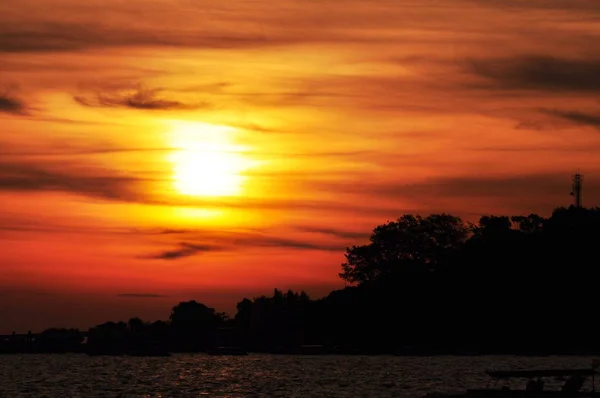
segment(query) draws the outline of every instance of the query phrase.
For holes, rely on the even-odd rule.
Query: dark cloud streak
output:
[[[140,196],[134,192],[133,186],[142,181],[139,179],[114,173],[93,171],[84,174],[68,173],[56,169],[56,166],[52,167],[19,162],[0,162],[0,191],[59,191],[82,195],[101,199],[133,201],[140,200]]]
[[[577,124],[590,126],[600,130],[600,113],[595,113],[595,114],[577,111],[549,110],[544,112],[546,113]]]
[[[385,196],[389,198],[408,198],[429,197],[452,198],[502,198],[506,200],[511,198],[538,197],[555,198],[561,195],[565,196],[567,203],[570,186],[571,175],[568,171],[564,173],[548,173],[507,176],[472,177],[449,177],[432,179],[422,183],[374,186],[371,190],[372,194]],[[600,196],[600,190],[589,186],[587,192],[589,196]]]
[[[298,249],[305,250],[328,251],[339,251],[344,249],[343,245],[333,245],[310,242],[302,241],[291,239],[268,236],[258,236],[245,239],[233,240],[233,246],[242,245],[253,247],[274,247]]]
[[[480,5],[484,5],[488,7],[513,8],[524,10],[551,10],[563,13],[567,11],[595,12],[600,12],[600,4],[595,0],[468,0],[466,1]]]
[[[524,56],[502,59],[488,59],[472,60],[467,62],[469,70],[476,75],[489,80],[495,88],[510,90],[531,90],[569,92],[600,93],[600,59],[575,59],[561,58],[544,55],[539,56]]]
[[[51,23],[40,23],[34,26],[26,28],[15,26],[5,26],[0,35],[0,52],[52,52],[75,51],[91,48],[97,48],[115,46],[130,47],[128,46],[162,45],[176,46],[189,41],[189,39],[172,33],[160,32],[153,34],[132,29],[125,30],[114,29],[108,30],[98,25],[84,26],[72,23],[49,22]],[[215,41],[214,45],[220,44],[225,45],[231,40],[222,37],[220,41]]]
[[[202,108],[207,107],[209,104],[203,103],[195,105],[191,105],[175,100],[164,99],[158,96],[159,90],[153,89],[145,89],[141,88],[131,92],[117,93],[110,94],[102,93],[97,93],[89,98],[84,96],[74,96],[74,100],[80,104],[87,107],[107,107],[112,108],[116,107],[129,108],[143,110],[180,110]]]
[[[218,251],[222,250],[220,247],[207,245],[201,245],[182,242],[177,249],[166,251],[156,254],[144,257],[148,259],[165,260],[175,260],[196,255],[202,253],[207,252]]]
[[[236,34],[227,33],[219,34],[212,32],[199,30],[193,31],[179,30],[175,28],[168,30],[129,28],[125,28],[114,26],[109,28],[96,24],[83,25],[74,23],[58,22],[45,22],[26,27],[7,24],[0,29],[0,52],[9,53],[42,52],[67,52],[116,47],[163,47],[220,49],[237,48],[244,49],[271,45],[290,44],[303,41],[299,38],[269,38],[262,35]]]
[[[237,234],[233,233],[230,235],[226,235],[218,237],[220,246],[205,244],[197,244],[186,242],[181,242],[176,249],[168,250],[160,253],[141,257],[146,259],[163,260],[176,260],[193,256],[199,255],[203,253],[226,251],[230,252],[241,249],[254,248],[282,248],[299,250],[340,252],[345,248],[343,245],[304,241],[260,234]]]
[[[151,299],[160,298],[165,298],[169,296],[167,296],[159,294],[147,293],[121,293],[123,294],[118,294],[117,297],[126,298],[147,298]]]
[[[368,232],[358,232],[341,230],[332,228],[316,227],[298,227],[297,229],[304,232],[315,233],[327,235],[331,235],[339,238],[346,239],[361,239],[368,238],[371,234]]]
[[[27,115],[28,113],[27,107],[23,101],[17,98],[4,94],[0,94],[0,113],[6,113],[14,115]]]

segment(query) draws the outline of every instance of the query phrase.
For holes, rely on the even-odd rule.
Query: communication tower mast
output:
[[[574,198],[574,205],[579,208],[582,207],[582,189],[583,175],[581,175],[578,171],[577,173],[573,175],[572,180],[573,182],[571,194]]]

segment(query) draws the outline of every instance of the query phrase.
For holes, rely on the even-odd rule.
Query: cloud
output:
[[[532,194],[542,195],[547,194],[552,194],[563,191],[567,192],[570,188],[570,175],[566,174],[563,176],[556,174],[536,174],[532,175],[493,177],[451,177],[435,179],[428,184],[415,184],[405,187],[408,191],[417,194],[421,191],[428,191],[434,194],[457,197],[501,197],[518,196]]]
[[[543,55],[537,56],[520,56],[502,59],[488,59],[472,60],[467,63],[471,72],[490,81],[496,88],[511,90],[533,90],[567,92],[595,93],[600,92],[600,59],[588,59],[560,58]]]
[[[376,199],[378,203],[387,203],[391,202],[416,204],[414,208],[408,212],[429,210],[436,211],[458,211],[467,209],[472,213],[474,208],[480,208],[493,206],[509,209],[538,209],[535,211],[549,211],[556,207],[570,204],[571,175],[578,166],[576,162],[571,170],[560,172],[537,173],[513,175],[450,176],[433,178],[413,183],[388,182],[384,183],[370,182],[358,183],[340,182],[335,186],[336,192],[353,194],[366,200]],[[585,190],[586,203],[597,203],[600,199],[600,185],[588,181]],[[397,214],[404,209],[398,209],[392,212],[388,211],[388,215]],[[375,203],[372,207],[381,207]]]
[[[155,48],[159,47],[211,49],[243,49],[299,43],[317,39],[313,36],[265,34],[261,31],[245,31],[233,29],[220,29],[214,26],[214,21],[199,22],[205,15],[198,16],[197,20],[190,20],[191,16],[178,13],[179,7],[169,7],[176,12],[172,17],[181,21],[175,24],[166,22],[160,14],[148,12],[148,20],[163,21],[162,25],[155,24],[149,26],[121,25],[117,23],[105,22],[73,23],[56,18],[52,22],[32,20],[26,25],[13,22],[0,21],[5,22],[0,28],[0,52],[9,53],[44,52],[67,52],[111,48]],[[107,20],[111,17],[110,13],[120,11],[104,6],[108,11]],[[79,17],[83,19],[90,14],[89,10]]]
[[[536,131],[553,130],[559,127],[548,123],[546,121],[534,120],[525,120],[517,123],[515,126],[515,130],[529,130]]]
[[[534,5],[528,6],[526,0],[455,0],[441,7],[425,5],[415,0],[403,1],[377,0],[370,2],[351,0],[323,1],[316,4],[303,2],[283,1],[274,6],[266,1],[248,2],[244,0],[233,0],[223,3],[183,0],[170,2],[150,1],[111,2],[92,0],[81,2],[57,0],[41,6],[36,0],[4,0],[6,17],[0,14],[0,52],[51,52],[120,48],[163,47],[213,49],[244,49],[271,46],[289,46],[308,43],[316,44],[379,43],[400,40],[401,44],[452,41],[460,35],[463,43],[473,36],[472,32],[482,25],[494,29],[501,20],[514,17],[496,13],[497,17],[492,19],[490,14],[496,10],[493,5],[545,10],[551,8],[561,12],[597,10],[594,0],[529,0]],[[145,18],[138,18],[141,7]],[[402,31],[407,33],[396,36],[391,34]]]
[[[194,105],[186,104],[176,100],[165,99],[158,96],[160,90],[152,89],[136,88],[138,89],[110,94],[101,93],[97,93],[91,97],[75,96],[74,99],[80,104],[89,107],[118,107],[145,110],[177,110],[194,109],[209,106],[205,103]]]
[[[65,169],[64,162],[45,162],[33,163],[0,161],[0,191],[25,192],[63,192],[96,199],[161,206],[171,206],[201,208],[219,208],[263,210],[329,210],[333,212],[354,212],[364,214],[389,214],[391,209],[333,201],[286,199],[243,198],[188,198],[150,193],[142,188],[147,184],[162,182],[148,178],[142,178],[121,173],[115,170],[98,168],[88,162],[74,163],[72,169]],[[177,257],[177,251],[170,255]]]
[[[596,151],[600,150],[600,145],[596,144],[580,144],[575,141],[574,145],[569,145],[567,146],[559,144],[549,145],[509,146],[499,146],[495,145],[485,146],[479,146],[465,147],[464,149],[472,151],[497,152],[525,152],[529,153],[538,152],[561,152],[565,153],[574,152],[590,153],[592,151]]]
[[[28,114],[26,105],[22,100],[9,96],[6,94],[0,94],[0,113],[7,113],[15,115],[26,115]]]
[[[268,236],[257,236],[253,237],[233,240],[234,246],[244,245],[250,247],[271,247],[288,248],[306,250],[329,251],[339,251],[344,249],[344,245],[333,245],[302,241],[291,239]]]
[[[144,257],[149,259],[172,260],[193,256],[205,252],[218,251],[222,249],[216,246],[205,245],[201,245],[182,242],[177,249],[166,251],[156,254]]]
[[[110,155],[124,153],[136,153],[169,152],[178,150],[177,148],[171,147],[122,147],[97,145],[81,146],[72,146],[67,143],[62,143],[59,145],[55,145],[51,147],[47,147],[42,150],[25,150],[19,149],[15,146],[12,147],[8,145],[2,144],[3,148],[0,152],[0,156],[5,157],[26,157],[30,156],[41,157],[57,157],[76,156]]]
[[[593,11],[600,12],[600,7],[596,0],[469,0],[467,1],[481,5],[505,8],[516,8],[530,10],[540,9],[541,10],[555,10],[563,13],[570,10],[573,11],[584,11],[588,12]]]
[[[0,236],[2,236],[2,232],[6,232],[13,236],[17,233],[37,233],[39,232],[55,234],[96,235],[127,236],[139,235],[150,236],[167,233],[161,230],[143,229],[138,229],[132,228],[128,225],[109,227],[98,225],[92,225],[87,222],[80,220],[64,220],[58,221],[51,217],[47,217],[47,215],[34,217],[25,217],[18,215],[6,210],[0,211],[0,217],[3,221],[0,227]]]
[[[64,22],[36,23],[26,27],[6,24],[0,32],[0,52],[62,52],[107,47],[142,47],[147,46],[194,47],[216,48],[245,47],[255,45],[266,40],[258,37],[227,35],[215,36],[205,32],[199,32],[197,36],[175,28],[170,31],[157,31],[153,33],[149,30],[132,28],[125,29],[114,26],[110,29],[94,23],[84,26],[80,24]]]
[[[382,185],[371,189],[372,194],[384,195],[390,198],[438,198],[442,200],[449,198],[472,199],[477,202],[485,199],[501,199],[507,206],[512,201],[517,201],[521,204],[527,203],[536,204],[553,202],[555,206],[568,205],[571,185],[571,173],[568,171],[563,173],[542,173],[518,175],[496,176],[483,176],[447,177],[431,179],[420,183],[401,185]],[[600,187],[589,184],[586,189],[586,197],[592,202],[600,198]]]
[[[577,124],[585,125],[600,129],[600,113],[595,113],[595,114],[577,111],[548,110],[544,112],[550,115],[552,115]]]
[[[271,211],[320,212],[330,211],[340,214],[349,214],[382,218],[413,209],[418,202],[419,209],[434,204],[440,205],[450,198],[486,198],[511,200],[523,194],[538,201],[542,196],[546,202],[551,198],[558,199],[570,186],[570,171],[564,174],[540,175],[505,177],[454,177],[436,178],[413,184],[392,181],[384,183],[362,179],[357,180],[305,181],[315,190],[325,192],[336,192],[335,200],[320,200],[245,198],[187,198],[162,194],[146,189],[146,185],[161,182],[124,174],[114,170],[98,168],[88,163],[43,162],[31,163],[0,161],[0,191],[43,192],[57,191],[98,199],[118,202],[147,204],[157,206],[176,206],[208,209],[212,208]],[[185,231],[183,236],[177,236],[181,231],[173,230],[160,235],[178,237],[177,241],[170,241],[177,247],[145,256],[151,259],[175,260],[204,253],[242,248],[277,247],[302,250],[337,251],[343,248],[337,242],[326,239],[302,240],[278,234],[271,235],[257,232],[227,234],[221,239],[214,241],[215,234],[199,235]],[[342,239],[363,239],[362,234],[323,227],[303,227],[305,232],[312,232],[335,236]],[[13,224],[8,226],[27,230],[37,226]],[[68,232],[73,228],[57,228]],[[110,233],[127,231],[105,231]],[[427,203],[421,202],[424,197]]]
[[[152,298],[150,299],[158,298],[162,298],[169,297],[164,295],[159,294],[147,293],[121,293],[123,294],[118,294],[117,297],[126,298]]]
[[[330,244],[327,242],[318,242],[304,241],[288,238],[282,238],[278,236],[271,236],[261,233],[241,233],[237,232],[223,233],[215,232],[217,233],[201,233],[200,239],[211,239],[219,242],[218,245],[183,242],[179,243],[176,249],[169,250],[146,256],[142,256],[142,258],[160,260],[176,260],[210,252],[225,251],[231,252],[237,250],[261,248],[283,248],[300,250],[319,251],[328,251],[339,252],[345,249],[345,245],[335,244]],[[193,231],[175,231],[170,234],[181,234],[192,240],[198,237],[198,233]]]
[[[298,230],[305,232],[322,234],[329,235],[344,239],[359,239],[368,238],[371,234],[368,232],[362,232],[348,231],[331,228],[317,227],[297,227]]]
[[[140,200],[140,195],[136,193],[133,187],[142,181],[140,179],[103,170],[87,169],[85,174],[72,173],[56,170],[60,167],[63,171],[65,166],[50,164],[34,164],[19,162],[0,162],[0,191],[60,191],[108,200],[116,200],[135,201]]]
[[[34,0],[4,0],[7,16],[0,15],[0,52],[78,52],[85,50],[120,48],[151,48],[164,47],[206,49],[252,49],[272,46],[278,48],[304,44],[365,44],[390,42],[415,43],[449,42],[459,37],[463,40],[472,40],[472,32],[462,30],[467,22],[459,26],[454,22],[464,17],[469,22],[469,10],[477,12],[477,22],[482,19],[481,13],[486,11],[480,2],[472,7],[465,7],[465,0],[457,0],[443,7],[427,7],[414,0],[407,1],[379,0],[368,2],[353,0],[324,1],[314,4],[305,2],[283,1],[274,6],[269,1],[255,1],[250,4],[245,0],[233,0],[223,3],[204,1],[175,0],[171,2],[151,1],[110,2],[94,0],[83,2],[60,0],[44,5]],[[141,7],[145,18],[138,18]],[[397,36],[393,32],[406,32]]]

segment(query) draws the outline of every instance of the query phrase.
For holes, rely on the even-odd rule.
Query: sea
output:
[[[562,368],[589,368],[593,359],[589,357],[553,356],[541,357],[483,356],[440,356],[418,357],[396,356],[302,356],[251,354],[247,356],[212,356],[201,354],[179,354],[168,357],[91,357],[81,354],[25,355],[0,355],[0,398],[37,397],[131,397],[148,398],[171,397],[398,397],[423,397],[430,392],[458,392],[467,388],[485,387],[488,381],[485,369]],[[547,382],[547,388],[553,387]]]

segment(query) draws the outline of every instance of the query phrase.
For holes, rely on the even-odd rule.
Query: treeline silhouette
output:
[[[596,328],[599,304],[598,277],[600,237],[600,208],[557,208],[548,219],[534,214],[527,216],[484,216],[475,224],[465,223],[460,218],[445,214],[436,214],[425,217],[406,215],[375,228],[368,244],[347,248],[340,276],[351,285],[314,301],[305,293],[275,291],[271,297],[245,298],[237,304],[237,314],[232,318],[194,301],[180,303],[174,307],[168,321],[145,323],[137,318],[118,323],[110,322],[91,328],[87,334],[87,341],[75,331],[50,329],[33,338],[5,339],[0,347],[2,351],[83,351],[93,354],[115,354],[148,355],[175,352],[197,352],[210,351],[223,346],[233,346],[254,352],[291,353],[433,354],[600,354],[600,334]]]

